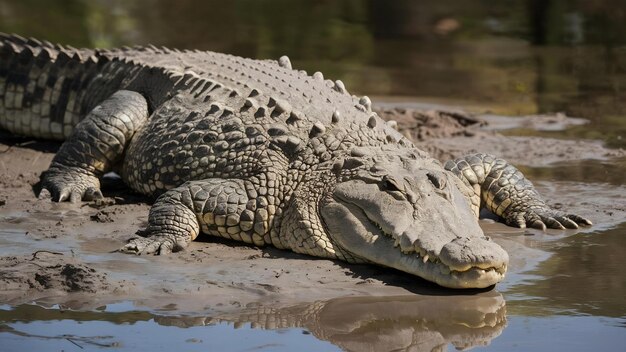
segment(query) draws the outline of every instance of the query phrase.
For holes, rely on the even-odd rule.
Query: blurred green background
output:
[[[592,129],[586,126],[569,129],[565,137],[604,139],[610,146],[626,146],[626,2],[617,0],[566,1],[562,0],[489,1],[331,0],[236,0],[227,1],[154,0],[0,0],[0,31],[35,37],[74,46],[105,47],[153,43],[170,47],[211,50],[258,58],[275,58],[289,54],[294,67],[312,72],[320,70],[329,78],[343,80],[352,93],[381,97],[400,97],[472,107],[481,111],[508,114],[526,114],[564,112],[570,116],[585,117],[595,122]]]

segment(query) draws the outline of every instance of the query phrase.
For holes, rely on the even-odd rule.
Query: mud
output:
[[[99,273],[91,267],[78,261],[74,258],[67,258],[64,253],[39,250],[30,255],[8,256],[0,258],[0,264],[3,268],[0,284],[4,289],[3,296],[19,300],[22,297],[35,300],[41,296],[58,295],[74,292],[96,293],[96,292],[109,289],[111,285],[108,281],[106,273]]]
[[[107,177],[102,185],[106,200],[82,204],[56,203],[37,200],[34,193],[40,173],[46,169],[59,145],[4,135],[0,135],[0,302],[16,305],[33,301],[43,305],[60,305],[71,308],[89,309],[113,302],[130,301],[149,308],[211,314],[226,317],[231,313],[258,307],[281,309],[349,296],[439,295],[445,291],[420,279],[393,270],[365,265],[354,265],[313,258],[271,248],[256,248],[206,237],[181,253],[164,257],[146,257],[126,255],[114,252],[145,226],[151,199],[134,194],[115,177]],[[386,118],[396,120],[401,131],[415,140],[417,144],[441,157],[459,156],[468,151],[492,152],[521,165],[535,165],[591,158],[600,160],[624,155],[624,151],[607,149],[597,142],[576,142],[527,137],[509,137],[485,129],[490,123],[460,111],[386,109],[378,111]],[[615,209],[614,205],[626,192],[620,185],[540,182],[536,185],[550,203],[592,219],[599,225],[584,231],[613,226],[626,217],[626,209]],[[543,253],[527,245],[527,234],[540,235],[534,230],[513,229],[488,219],[480,221],[485,230],[512,255],[509,277],[513,277],[538,261]],[[581,195],[587,197],[587,202],[580,202]]]
[[[453,109],[427,105],[413,104],[408,107],[393,107],[383,104],[376,111],[386,120],[396,120],[400,132],[415,142],[417,146],[442,161],[462,156],[469,153],[482,152],[494,154],[514,164],[535,167],[576,160],[607,160],[626,156],[626,151],[622,149],[608,149],[600,141],[586,140],[567,140],[551,138],[526,136],[505,136],[499,131],[523,128],[541,131],[557,131],[587,123],[585,119],[568,117],[562,114],[513,117],[490,115],[475,115],[459,109]]]

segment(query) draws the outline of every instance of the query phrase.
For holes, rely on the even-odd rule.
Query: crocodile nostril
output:
[[[441,189],[445,188],[446,184],[446,180],[444,176],[436,173],[428,172],[427,175],[428,178],[431,182],[436,188]]]

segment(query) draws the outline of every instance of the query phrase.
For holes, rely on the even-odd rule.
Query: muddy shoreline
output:
[[[139,257],[113,252],[146,225],[150,199],[134,194],[113,177],[103,182],[104,201],[96,203],[60,204],[37,200],[33,192],[40,175],[48,166],[59,144],[12,137],[3,132],[0,137],[0,303],[14,305],[35,302],[45,306],[58,304],[72,309],[91,309],[114,302],[129,301],[149,309],[164,309],[184,313],[227,314],[258,306],[278,308],[348,296],[442,295],[450,292],[419,279],[393,270],[363,265],[355,265],[313,258],[271,248],[257,248],[206,237],[194,243],[184,252],[164,257]],[[590,159],[603,160],[625,157],[626,151],[604,148],[598,141],[571,141],[534,137],[506,137],[493,129],[493,124],[464,112],[429,109],[393,108],[385,106],[378,110],[383,117],[397,121],[399,129],[419,146],[442,160],[477,151],[497,154],[515,164],[531,167]],[[536,182],[538,187],[548,202],[594,220],[597,225],[587,231],[614,225],[626,217],[626,209],[615,209],[615,202],[626,193],[622,186],[592,185],[570,182]],[[533,230],[513,229],[487,219],[480,222],[483,228],[512,255],[509,278],[535,264],[542,255],[525,243],[525,235],[534,234]],[[582,193],[590,195],[586,204],[578,201]],[[564,236],[572,232],[554,232],[553,236]],[[570,121],[561,119],[565,129]]]

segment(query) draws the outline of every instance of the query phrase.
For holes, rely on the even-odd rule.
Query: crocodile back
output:
[[[98,73],[101,66],[105,63],[106,59],[98,58],[94,50],[73,48],[68,46],[54,45],[48,42],[25,38],[15,35],[7,35],[0,33],[0,127],[17,134],[43,138],[62,140],[72,133],[73,127],[84,114],[85,107],[82,103],[89,84]]]

